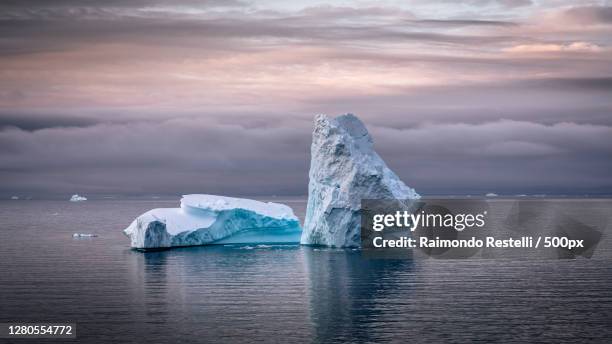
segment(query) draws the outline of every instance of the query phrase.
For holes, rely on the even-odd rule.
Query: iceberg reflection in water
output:
[[[360,251],[321,249],[303,249],[310,284],[308,295],[310,320],[313,325],[313,341],[318,342],[332,341],[345,342],[377,342],[385,336],[386,326],[381,327],[380,319],[388,318],[392,320],[394,307],[388,304],[388,300],[399,293],[409,293],[410,286],[401,286],[402,279],[397,276],[412,274],[414,267],[413,260],[368,259],[362,256]]]
[[[145,326],[143,333],[161,337],[168,328],[179,329],[175,334],[184,339],[194,337],[213,342],[219,335],[231,341],[271,340],[284,338],[298,342],[359,341],[376,340],[381,334],[376,326],[379,320],[390,316],[385,314],[390,308],[384,304],[394,293],[405,292],[394,276],[398,274],[410,274],[413,267],[412,260],[375,260],[362,258],[360,251],[319,249],[294,245],[220,245],[204,247],[181,248],[170,251],[149,252],[145,254],[134,253],[131,272],[132,284],[141,285],[142,289],[133,291],[143,315],[153,316],[159,321]],[[165,324],[161,329],[159,323]]]

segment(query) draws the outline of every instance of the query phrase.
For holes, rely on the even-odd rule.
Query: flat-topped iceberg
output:
[[[389,169],[379,155],[374,151],[372,139],[363,123],[355,115],[347,114],[332,119],[324,115],[316,116],[311,149],[311,159],[307,211],[301,243],[309,245],[322,245],[336,247],[360,247],[361,199],[417,199],[421,197],[413,189],[405,185],[394,172]]]
[[[298,218],[294,214],[291,208],[282,204],[245,199],[201,194],[183,195],[180,204],[180,208],[160,208],[151,210],[139,216],[123,231],[131,240],[131,247],[139,249],[146,249],[213,244],[279,243],[298,243],[300,239],[301,229]]]

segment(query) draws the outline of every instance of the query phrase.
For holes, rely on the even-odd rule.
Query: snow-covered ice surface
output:
[[[301,243],[308,245],[322,245],[336,247],[360,247],[360,208],[362,199],[417,199],[421,197],[412,189],[406,186],[393,171],[389,169],[373,148],[373,141],[363,123],[355,115],[347,114],[335,118],[319,115],[315,118],[311,156],[308,204]]]
[[[300,239],[301,229],[298,218],[294,215],[291,208],[282,204],[245,199],[211,195],[195,194],[182,196],[180,208],[160,208],[151,210],[141,215],[130,224],[123,232],[131,239],[131,247],[141,249],[162,248],[180,246],[189,246],[211,244],[225,244],[298,243]]]
[[[69,201],[74,202],[86,201],[87,199],[86,197],[78,195],[79,194],[75,194],[73,195],[72,195]]]

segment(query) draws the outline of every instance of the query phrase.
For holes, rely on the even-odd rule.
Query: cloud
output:
[[[477,124],[431,124],[400,130],[392,128],[372,128],[376,146],[381,154],[406,182],[430,193],[483,193],[493,189],[502,193],[540,193],[587,192],[604,193],[609,192],[612,179],[603,171],[612,166],[608,157],[612,156],[611,139],[612,127],[569,123],[546,125],[522,121],[502,120]]]
[[[447,157],[460,158],[468,156],[472,156],[477,159],[489,159],[492,155],[500,158],[517,157],[528,157],[545,155],[553,157],[559,153],[576,154],[587,151],[592,153],[607,154],[612,153],[612,147],[608,147],[608,135],[612,133],[612,127],[608,126],[567,123],[559,123],[552,125],[547,125],[525,121],[500,120],[496,121],[473,124],[462,123],[452,124],[431,124],[400,130],[390,128],[380,129],[379,136],[384,136],[390,142],[397,142],[408,149],[412,156],[417,155],[429,155],[442,158]]]
[[[564,11],[560,15],[561,19],[571,23],[583,25],[612,25],[612,6],[585,6],[583,7],[573,7]]]
[[[456,19],[424,19],[414,21],[414,23],[419,24],[427,25],[435,27],[468,27],[472,26],[481,27],[515,27],[519,25],[514,22],[507,21],[493,20],[478,20]]]
[[[428,1],[422,1],[428,3],[438,3],[454,5],[463,6],[470,6],[478,8],[493,6],[493,7],[510,8],[516,8],[530,6],[534,3],[530,0],[459,0],[461,1],[453,0],[441,0],[436,2]]]
[[[4,0],[0,7],[22,9],[77,8],[137,8],[155,6],[167,6],[169,2],[161,0],[107,0],[103,2],[92,0]],[[181,0],[173,2],[177,6],[212,7],[221,6],[225,7],[238,6],[244,6],[249,3],[237,0]]]
[[[285,193],[302,194],[306,173],[295,173],[307,170],[307,137],[296,135],[296,130],[289,127],[265,127],[248,128],[232,125],[210,123],[204,120],[172,120],[163,122],[136,122],[125,124],[100,124],[82,128],[49,128],[29,132],[14,128],[0,131],[0,142],[5,143],[0,150],[0,172],[3,181],[0,190],[48,192],[59,193],[74,189],[89,192],[150,193],[205,192],[243,194],[254,193],[267,194],[266,188],[280,194]],[[48,179],[49,183],[42,186],[38,181]],[[32,184],[41,188],[34,191]]]
[[[533,54],[548,53],[571,52],[599,52],[603,50],[599,45],[587,42],[573,42],[565,44],[546,43],[530,44],[520,44],[503,50],[507,52],[517,54]]]
[[[492,1],[360,3],[338,6],[313,6],[303,3],[130,1],[37,1],[3,2],[0,12],[0,193],[18,191],[60,193],[88,192],[167,193],[191,192],[304,194],[307,176],[311,118],[316,113],[356,112],[370,125],[382,153],[405,179],[420,190],[462,191],[494,186],[528,190],[571,186],[578,190],[609,188],[607,151],[594,140],[608,144],[607,130],[612,124],[609,23],[607,6],[571,7],[571,2]]]
[[[209,13],[194,16],[147,12],[134,12],[111,8],[105,9],[86,10],[82,13],[43,11],[30,13],[22,18],[5,18],[3,37],[27,37],[31,39],[50,39],[58,43],[69,41],[76,43],[111,40],[128,41],[138,40],[154,34],[163,44],[167,38],[195,37],[234,39],[238,38],[244,43],[246,39],[257,39],[274,38],[331,41],[385,41],[390,42],[410,40],[440,42],[452,44],[461,44],[487,41],[491,42],[511,39],[502,35],[482,35],[476,36],[454,32],[424,32],[418,28],[422,24],[444,28],[450,26],[507,26],[512,24],[492,21],[448,20],[431,20],[407,21],[405,12],[395,12],[342,8],[309,10],[295,15],[277,13],[271,16],[266,12],[240,13],[225,17]],[[410,30],[407,24],[417,24],[417,30]],[[374,21],[360,20],[367,16],[377,19]],[[359,19],[354,22],[346,22],[347,18]],[[36,27],[32,27],[32,22],[36,22]]]
[[[196,192],[261,195],[306,193],[311,125],[310,121],[295,121],[275,125],[273,118],[254,128],[224,124],[210,118],[115,124],[98,124],[82,128],[52,128],[28,132],[17,129],[0,130],[0,141],[3,147],[0,151],[0,193],[25,193],[29,192],[72,193],[170,194]],[[575,191],[601,186],[610,192],[612,180],[603,168],[610,168],[610,160],[601,160],[612,155],[612,127],[569,123],[546,125],[521,121],[495,121],[478,124],[430,124],[402,130],[368,124],[378,151],[405,181],[425,193],[440,190],[451,192],[468,192],[503,188],[529,193],[542,188],[564,188],[570,180]],[[521,173],[513,175],[517,163],[521,164]],[[552,173],[559,180],[549,180]]]
[[[506,141],[502,142],[495,142],[481,149],[474,150],[475,153],[485,155],[483,156],[506,157],[521,157],[550,156],[550,155],[562,153],[560,150],[552,146],[546,144],[520,141]]]
[[[67,127],[88,127],[100,123],[99,119],[83,117],[84,116],[78,117],[62,115],[44,114],[45,115],[29,113],[0,113],[0,130],[14,127],[26,131],[31,131],[50,128]]]
[[[536,78],[530,79],[490,82],[458,83],[454,85],[438,85],[414,87],[398,87],[384,94],[365,94],[342,96],[331,94],[323,95],[309,100],[304,106],[304,110],[311,113],[323,112],[334,113],[345,111],[347,107],[359,113],[363,113],[369,122],[378,126],[406,129],[426,123],[462,123],[475,124],[502,119],[507,119],[551,125],[562,122],[572,122],[584,124],[612,125],[612,118],[608,115],[612,109],[609,95],[612,90],[612,78]],[[483,72],[486,66],[477,65],[478,70]],[[501,67],[492,65],[493,73]],[[526,73],[517,67],[515,73]],[[554,65],[548,59],[546,65]]]

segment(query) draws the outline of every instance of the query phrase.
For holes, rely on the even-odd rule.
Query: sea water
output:
[[[77,342],[158,343],[284,342],[289,343],[394,342],[427,343],[455,342],[542,343],[610,343],[612,339],[612,249],[608,225],[592,259],[550,259],[506,258],[449,260],[431,259],[398,260],[368,259],[359,251],[304,247],[293,245],[225,245],[185,248],[143,253],[130,250],[128,239],[120,232],[137,216],[150,208],[176,206],[177,200],[92,200],[75,203],[64,201],[0,201],[0,322],[69,322],[77,324]],[[303,221],[306,199],[269,199],[290,205]],[[608,210],[612,207],[611,200],[587,200],[588,206]],[[29,339],[0,340],[13,343],[43,342]],[[98,237],[73,238],[72,233],[91,233]],[[570,208],[572,200],[558,200]],[[60,342],[47,338],[44,342]]]

